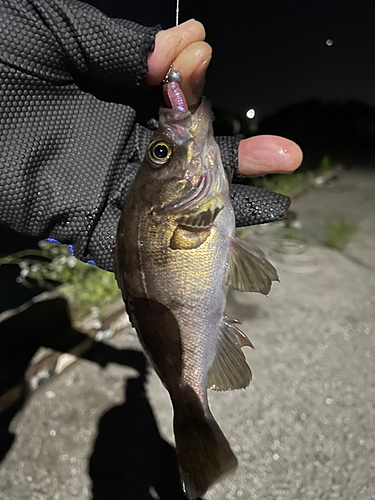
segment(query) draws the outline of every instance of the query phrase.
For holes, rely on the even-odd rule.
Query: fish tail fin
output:
[[[182,389],[177,398],[173,398],[174,414],[174,429],[178,458],[182,479],[188,499],[193,500],[203,495],[214,482],[224,475],[234,470],[237,465],[237,460],[228,442],[216,421],[208,409],[205,411],[200,400],[194,390],[186,385]]]

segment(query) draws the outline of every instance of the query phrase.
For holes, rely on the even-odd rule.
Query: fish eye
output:
[[[155,166],[159,166],[165,164],[168,160],[171,154],[172,154],[172,150],[170,146],[166,142],[162,141],[155,141],[149,146],[148,151],[148,156],[150,160]]]

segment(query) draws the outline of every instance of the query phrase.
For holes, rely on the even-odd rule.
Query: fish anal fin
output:
[[[250,384],[252,377],[251,370],[241,349],[242,346],[247,346],[254,347],[247,337],[236,325],[230,318],[224,317],[221,322],[220,333],[216,351],[216,355],[208,373],[208,387],[213,390],[222,391],[237,389],[244,389]]]
[[[237,340],[241,348],[246,346],[251,348],[254,349],[254,345],[253,344],[244,332],[243,333],[237,325],[241,324],[241,322],[234,318],[230,318],[226,314],[222,320],[222,321],[233,330],[234,333],[236,334]]]
[[[265,295],[269,293],[271,287],[272,281],[278,281],[277,271],[266,258],[264,253],[255,246],[245,241],[239,239],[235,237],[231,241],[228,266],[226,276],[226,285],[235,290],[253,292],[259,292]]]

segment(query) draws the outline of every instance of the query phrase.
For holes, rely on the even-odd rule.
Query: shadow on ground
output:
[[[0,465],[11,448],[16,438],[8,428],[15,416],[27,403],[30,379],[44,367],[44,360],[36,365],[29,364],[41,346],[56,351],[50,356],[56,361],[60,353],[69,352],[105,367],[109,362],[138,370],[139,376],[125,381],[125,402],[111,409],[101,417],[96,441],[90,461],[89,471],[92,481],[92,500],[173,500],[186,499],[181,487],[175,449],[160,434],[145,389],[147,363],[141,351],[129,349],[118,349],[94,340],[72,326],[68,303],[64,298],[59,297],[48,300],[36,302],[26,309],[0,322]],[[26,288],[15,281],[20,269],[15,264],[0,267],[0,313],[18,307],[45,290],[39,287]],[[24,249],[37,248],[37,241],[17,234],[0,226],[1,245],[0,254],[5,255]]]
[[[156,498],[163,500],[182,500],[186,498],[181,489],[175,449],[161,437],[150,405],[148,401],[145,389],[145,376],[127,380],[125,392],[126,402],[110,410],[100,419],[99,432],[91,459],[89,472],[93,483],[93,500],[152,500]]]
[[[135,350],[120,350],[88,338],[86,335],[72,327],[66,300],[62,298],[58,298],[36,303],[24,311],[0,323],[0,461],[4,458],[14,440],[8,429],[10,422],[26,401],[28,393],[28,386],[25,380],[25,373],[33,356],[41,346],[61,352],[73,351],[76,346],[85,345],[85,351],[79,354],[83,358],[95,362],[104,367],[111,362],[137,369],[140,373],[144,373],[146,364],[143,354]]]
[[[181,488],[175,449],[161,437],[145,391],[146,363],[144,356],[140,351],[128,349],[121,350],[90,339],[88,349],[79,355],[83,358],[94,362],[104,367],[110,362],[134,368],[140,373],[139,377],[129,379],[126,385],[126,399],[125,403],[110,410],[101,418],[98,435],[90,462],[90,474],[93,484],[93,500],[154,500],[176,500],[185,498]],[[88,341],[88,337],[71,326],[67,302],[60,297],[52,300],[36,303],[23,312],[0,323],[0,462],[4,459],[15,439],[9,428],[11,421],[27,400],[28,386],[24,376],[31,359],[41,345],[62,352],[68,352],[83,343]]]

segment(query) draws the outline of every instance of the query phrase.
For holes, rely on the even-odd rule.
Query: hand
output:
[[[160,85],[172,63],[174,68],[182,73],[183,77],[181,87],[190,109],[194,108],[198,103],[203,90],[206,70],[211,59],[212,51],[210,45],[205,42],[205,31],[202,24],[192,19],[176,27],[157,33],[155,41],[155,48],[148,58],[148,64],[149,72],[147,80],[147,85]],[[240,142],[238,154],[239,160],[238,168],[240,173],[248,177],[259,176],[274,173],[291,173],[300,166],[302,159],[302,152],[298,145],[287,139],[275,136],[263,135],[249,138]]]
[[[155,50],[149,55],[148,62],[148,70],[147,85],[160,85],[165,77],[172,63],[173,63],[173,69],[181,72],[183,78],[181,84],[181,88],[185,96],[188,105],[190,109],[194,108],[199,102],[203,89],[205,77],[205,73],[211,59],[212,50],[209,44],[204,42],[205,36],[205,31],[202,24],[192,19],[180,25],[167,30],[158,32],[155,38]]]
[[[3,158],[1,182],[0,221],[17,231],[42,238],[49,237],[71,244],[77,258],[86,261],[94,260],[101,268],[113,269],[112,251],[122,205],[142,160],[145,146],[150,139],[150,131],[136,121],[136,114],[131,107],[117,102],[108,102],[89,95],[90,90],[107,95],[109,89],[121,87],[124,97],[148,73],[147,84],[160,85],[172,63],[184,76],[182,87],[190,107],[197,106],[203,89],[205,73],[211,56],[211,47],[204,41],[205,31],[199,22],[192,20],[177,27],[157,33],[154,52],[149,55],[147,68],[144,60],[154,41],[155,28],[147,29],[127,22],[117,23],[86,3],[52,0],[32,5],[26,2],[16,13],[12,1],[4,4],[4,15],[12,28],[1,33],[0,42],[4,56],[0,73],[1,90],[4,104],[0,118],[1,128],[8,131],[1,146]],[[283,139],[256,137],[240,142],[240,171],[246,175],[291,171],[297,167],[302,155],[297,146]],[[243,225],[271,221],[265,208],[270,207],[274,221],[284,216],[288,204],[283,197],[248,186],[232,184],[231,191],[238,224]],[[237,166],[238,138],[221,138],[223,162],[227,168]],[[31,52],[23,50],[24,46],[34,47]],[[69,83],[69,93],[61,82]],[[261,201],[265,209],[260,211]]]

